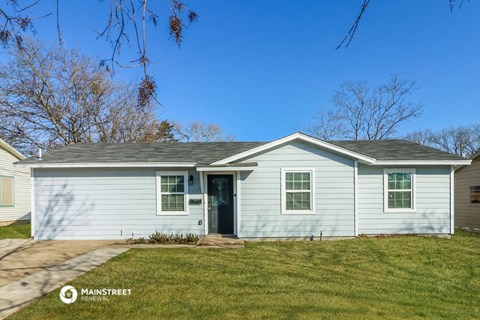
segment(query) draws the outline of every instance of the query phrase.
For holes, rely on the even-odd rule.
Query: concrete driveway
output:
[[[53,240],[39,241],[28,239],[8,239],[6,240],[0,240],[0,287],[8,283],[22,278],[73,258],[103,247],[113,244],[113,241],[73,241]]]
[[[114,241],[42,241],[13,239],[0,241],[0,320],[30,303],[90,270],[104,263],[110,259],[128,250],[126,246],[111,246]]]

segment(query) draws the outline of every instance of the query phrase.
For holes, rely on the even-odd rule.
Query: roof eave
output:
[[[7,143],[2,139],[0,137],[0,147],[4,149],[20,160],[26,159],[26,157],[14,148]]]
[[[253,171],[254,169],[258,167],[258,163],[254,162],[250,163],[237,163],[222,165],[204,165],[196,166],[196,170],[199,172],[217,172],[238,171]]]
[[[472,156],[471,157],[470,159],[473,161],[474,160],[478,160],[476,159],[480,158],[480,151],[479,151]]]
[[[127,162],[105,163],[54,163],[44,162],[42,163],[40,159],[38,162],[34,163],[29,162],[25,163],[20,161],[13,164],[17,167],[38,168],[150,168],[154,167],[171,168],[192,168],[196,166],[197,162]]]
[[[374,163],[370,164],[371,165],[452,165],[456,166],[463,165],[469,165],[471,164],[471,160],[467,159],[461,159],[455,160],[451,159],[453,160],[378,160]]]

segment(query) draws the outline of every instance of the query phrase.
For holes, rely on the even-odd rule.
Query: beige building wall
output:
[[[455,227],[463,227],[480,228],[480,203],[471,203],[471,187],[480,187],[480,154],[477,154],[474,158],[471,165],[460,168],[455,172]]]
[[[0,145],[0,176],[13,177],[14,189],[14,206],[0,206],[0,225],[3,225],[9,222],[30,220],[31,204],[30,177],[30,170],[27,168],[23,168],[19,169],[14,167],[13,163],[20,160],[20,159],[15,156]]]

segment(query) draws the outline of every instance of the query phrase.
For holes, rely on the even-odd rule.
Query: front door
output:
[[[234,234],[234,212],[233,175],[207,175],[208,209],[208,233],[230,234]]]

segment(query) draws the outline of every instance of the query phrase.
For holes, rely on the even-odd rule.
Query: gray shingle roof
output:
[[[128,143],[106,144],[103,143],[93,144],[80,143],[51,151],[43,154],[41,163],[111,163],[134,162],[196,162],[199,164],[208,164],[264,144],[264,142],[210,142],[208,143]],[[40,163],[34,156],[21,162],[25,164],[32,163]]]
[[[206,165],[265,144],[265,142],[209,142],[207,143],[129,143],[107,144],[89,144],[81,143],[44,153],[42,161],[40,161],[34,157],[19,161],[24,164],[55,163],[63,164],[68,163],[123,163],[128,162],[132,163],[139,162],[181,162],[186,163],[193,162],[199,165]],[[379,160],[464,160],[464,158],[405,140],[383,140],[381,141],[330,141],[330,143]]]
[[[336,145],[374,158],[378,160],[465,160],[465,158],[412,142],[405,140],[363,140],[359,141],[328,141],[331,143]]]

